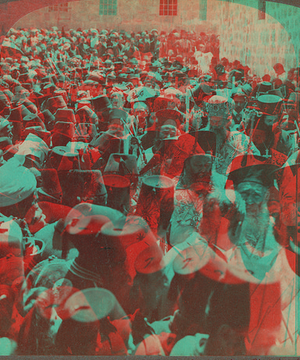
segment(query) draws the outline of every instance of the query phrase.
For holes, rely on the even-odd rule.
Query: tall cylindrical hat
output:
[[[55,123],[52,133],[53,133],[52,138],[52,143],[53,147],[60,146],[65,146],[71,141],[75,138],[75,124],[72,122],[60,122],[60,121]]]
[[[58,109],[63,109],[67,108],[67,105],[63,97],[64,96],[59,95],[59,96],[52,97],[47,99],[45,103],[43,105],[43,109],[41,110],[45,110],[47,109],[54,115]]]
[[[82,170],[74,169],[76,170],[64,171],[59,171],[58,173],[60,180],[61,185],[63,192],[63,203],[71,207],[72,207],[81,202],[91,202],[95,204],[102,205],[106,205],[107,196],[107,192],[103,181],[101,172],[98,170]]]
[[[55,121],[58,122],[65,122],[76,123],[76,120],[75,115],[73,109],[70,109],[66,108],[64,109],[58,109],[55,114]]]
[[[65,146],[57,146],[52,149],[50,154],[47,160],[46,167],[49,168],[53,168],[57,170],[67,170],[78,169],[80,166],[79,152],[76,150],[72,151],[68,148]]]
[[[130,181],[126,177],[118,175],[103,175],[103,179],[107,192],[108,197],[107,201],[107,205],[125,214],[127,214],[129,210],[130,206]]]

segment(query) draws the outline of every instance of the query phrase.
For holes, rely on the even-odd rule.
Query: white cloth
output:
[[[206,334],[202,334],[198,333],[193,336],[186,336],[178,341],[173,348],[170,354],[170,356],[197,356],[204,355],[204,353],[207,341],[210,335]]]
[[[198,67],[202,72],[203,73],[208,73],[212,58],[213,58],[213,54],[211,52],[207,53],[204,53],[200,51],[195,51],[194,55],[195,59],[198,61]]]

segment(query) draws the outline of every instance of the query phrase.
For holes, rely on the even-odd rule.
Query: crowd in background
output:
[[[91,29],[64,30],[53,29],[11,29],[2,40],[0,90],[0,355],[229,355],[299,355],[299,237],[298,233],[299,159],[299,67],[286,70],[281,63],[272,64],[274,72],[260,78],[249,67],[238,60],[231,62],[219,56],[218,35],[179,30],[168,33],[155,30],[136,32]]]

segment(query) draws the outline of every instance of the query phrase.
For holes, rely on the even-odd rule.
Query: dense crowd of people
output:
[[[164,356],[229,355],[299,355],[299,258],[300,250],[298,230],[299,179],[299,67],[286,71],[281,63],[272,64],[274,72],[260,78],[245,64],[220,58],[218,35],[174,30],[170,33],[153,31],[132,32],[91,29],[63,30],[53,29],[11,29],[2,41],[0,70],[0,355],[160,355]]]

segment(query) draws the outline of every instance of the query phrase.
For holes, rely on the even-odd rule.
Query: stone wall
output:
[[[237,3],[223,2],[219,0],[219,6],[214,7],[216,10],[215,15],[220,21],[220,57],[226,57],[231,61],[236,59],[249,66],[256,73],[261,76],[266,73],[272,74],[273,70],[273,65],[278,62],[282,63],[287,69],[296,66],[297,62],[295,49],[290,35],[290,31],[297,31],[297,27],[293,29],[294,21],[294,17],[300,19],[299,9],[294,7],[281,4],[267,2],[265,18],[261,20],[259,19],[258,0],[252,0],[250,1],[243,1],[244,5]],[[251,3],[251,7],[246,5]],[[280,18],[280,22],[275,18]]]
[[[100,28],[103,27],[107,28],[124,29],[131,31],[149,30],[156,28],[159,30],[172,31],[174,28],[201,31],[213,31],[210,23],[199,20],[200,2],[203,0],[190,0],[187,2],[184,0],[178,0],[178,16],[159,16],[159,0],[118,0],[117,16],[111,16],[107,15],[103,16],[99,15],[99,0],[82,0],[77,2],[69,3],[69,7],[68,12],[58,12],[49,11],[47,8],[39,10],[27,15],[15,24],[16,27],[44,27],[48,28],[54,26],[60,27],[64,25],[67,28],[76,28],[80,27],[84,29],[92,27]]]
[[[296,7],[266,1],[266,13],[264,19],[260,19],[258,7],[259,0],[233,0],[229,1],[215,0],[178,0],[178,15],[173,17],[167,16],[159,16],[159,0],[118,0],[117,16],[99,16],[99,0],[80,0],[69,3],[67,12],[59,11],[49,11],[48,7],[27,15],[15,24],[15,27],[40,27],[49,28],[53,26],[69,28],[78,28],[87,29],[93,27],[132,31],[150,30],[155,28],[159,31],[163,30],[168,31],[175,29],[193,30],[197,32],[204,31],[209,33],[213,32],[220,35],[220,57],[226,57],[231,61],[237,59],[246,64],[258,75],[272,72],[272,67],[276,62],[280,62],[288,69],[295,66],[298,62],[300,37],[299,33],[300,9]],[[206,15],[200,12],[203,8],[207,9]]]

